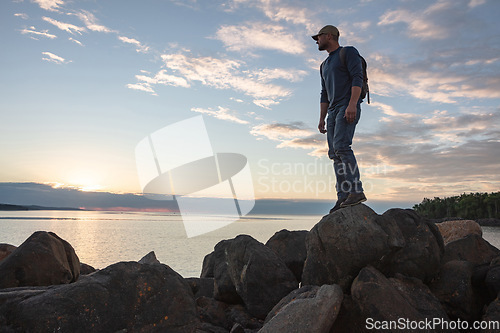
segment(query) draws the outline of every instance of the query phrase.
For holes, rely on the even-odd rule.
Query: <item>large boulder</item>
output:
[[[373,267],[369,266],[361,270],[359,274],[353,282],[351,292],[352,298],[355,304],[360,310],[362,316],[362,320],[366,323],[366,328],[381,331],[390,331],[387,327],[375,326],[384,323],[395,322],[399,324],[400,317],[404,319],[404,323],[411,321],[418,322],[440,318],[445,320],[449,320],[447,315],[439,301],[430,291],[428,287],[419,280],[415,278],[410,278],[400,275],[396,278],[387,278],[380,272]]]
[[[451,242],[446,245],[443,259],[443,263],[455,260],[463,260],[468,261],[477,265],[488,264],[495,258],[500,255],[500,250],[495,247],[478,235],[474,234],[470,234],[464,238],[459,239]]]
[[[452,221],[447,221],[440,223],[436,223],[436,227],[437,226],[442,236],[445,245],[451,242],[465,237],[471,234],[482,236],[482,230],[480,225],[476,221],[472,220],[454,220]]]
[[[13,331],[34,332],[116,332],[121,330],[135,332],[144,331],[193,332],[199,323],[194,299],[189,286],[180,275],[164,264],[140,264],[136,262],[120,262],[92,274],[83,276],[75,283],[30,290],[20,290],[12,289],[0,292],[0,325]]]
[[[404,236],[405,242],[405,246],[386,258],[377,268],[387,276],[393,276],[400,274],[417,278],[425,282],[431,281],[438,273],[441,266],[441,262],[444,252],[444,245],[441,234],[435,224],[417,214],[415,211],[408,209],[390,209],[383,214],[384,218],[395,221]]]
[[[293,291],[291,296],[287,296],[288,302],[280,307],[278,310],[273,309],[272,316],[267,316],[265,325],[258,333],[278,333],[303,332],[328,333],[336,319],[343,299],[343,292],[339,285],[324,285],[302,292]]]
[[[488,303],[482,290],[487,288],[479,288],[474,282],[475,265],[467,261],[454,260],[444,264],[437,278],[431,282],[429,286],[433,293],[441,302],[450,318],[455,320],[459,318],[468,321],[480,320],[483,308]]]
[[[310,230],[306,239],[307,256],[302,277],[302,285],[308,285],[339,284],[345,291],[349,290],[351,283],[362,268],[369,264],[376,264],[405,245],[404,238],[394,221],[379,215],[365,205],[361,204],[353,207],[344,208],[326,216]]]
[[[277,255],[287,266],[292,272],[298,281],[300,282],[307,253],[305,241],[308,232],[304,230],[300,231],[295,231],[281,230],[273,235],[266,243],[265,245],[273,250]]]
[[[6,258],[0,262],[0,289],[5,288],[27,286],[43,286],[69,283],[74,282],[79,278],[80,272],[80,262],[72,246],[52,232],[38,231],[33,234]]]
[[[10,244],[2,243],[0,243],[0,261],[1,261],[10,255],[17,247]]]
[[[272,308],[278,302],[291,291],[298,287],[298,283],[293,274],[272,250],[248,235],[241,235],[231,240],[223,241],[215,246],[214,292],[215,298],[224,301],[221,291],[221,287],[230,294],[232,287],[228,284],[230,280],[236,293],[241,299],[250,313],[255,317],[263,319]]]

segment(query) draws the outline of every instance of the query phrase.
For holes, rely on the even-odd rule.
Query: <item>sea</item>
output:
[[[122,261],[137,261],[153,250],[159,262],[166,264],[184,277],[199,277],[204,257],[213,251],[215,245],[222,240],[233,238],[241,234],[249,235],[263,243],[280,230],[309,230],[323,217],[319,215],[248,215],[220,229],[194,237],[187,238],[181,215],[173,213],[149,212],[82,211],[81,211],[1,211],[0,216],[0,242],[19,246],[36,231],[51,231],[72,245],[81,262],[88,264],[97,269],[102,269],[111,264]],[[500,249],[500,227],[482,227],[484,239],[494,246]]]

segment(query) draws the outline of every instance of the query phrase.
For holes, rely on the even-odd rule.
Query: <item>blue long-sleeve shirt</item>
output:
[[[320,103],[329,103],[329,110],[338,105],[347,105],[350,99],[352,86],[362,87],[363,81],[363,73],[361,59],[356,48],[350,46],[345,48],[345,67],[342,63],[339,56],[341,47],[330,53],[328,57],[321,65],[320,69],[322,89]]]

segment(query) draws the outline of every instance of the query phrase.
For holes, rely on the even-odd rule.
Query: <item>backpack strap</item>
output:
[[[345,61],[346,55],[345,57],[346,49],[343,47],[341,47],[341,51],[340,49],[339,54],[340,60],[343,66],[346,67],[346,59]]]

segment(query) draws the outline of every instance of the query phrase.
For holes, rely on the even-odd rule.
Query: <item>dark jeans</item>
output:
[[[333,164],[336,177],[336,185],[337,195],[339,200],[345,199],[350,193],[358,193],[363,192],[362,184],[360,180],[360,173],[354,153],[351,147],[355,129],[361,114],[361,108],[359,103],[357,109],[357,115],[356,120],[352,123],[348,123],[344,116],[347,105],[342,105],[328,110],[327,127],[327,137],[329,149],[328,154],[329,158],[333,160]]]

